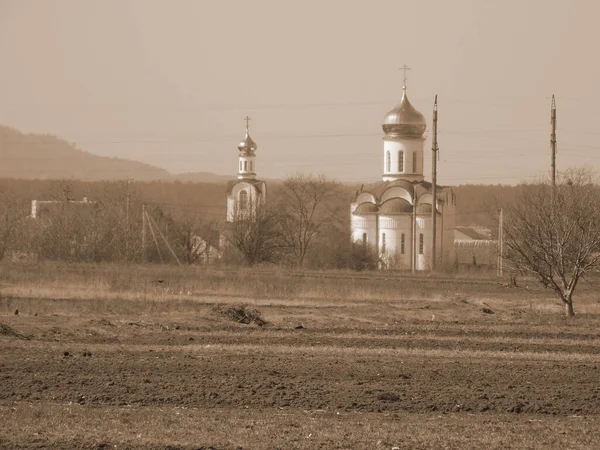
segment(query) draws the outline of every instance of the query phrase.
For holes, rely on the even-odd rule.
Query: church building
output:
[[[383,123],[383,172],[382,181],[371,185],[363,185],[351,205],[351,225],[352,239],[377,252],[383,268],[419,271],[430,270],[432,266],[433,246],[432,212],[434,207],[436,212],[436,268],[448,267],[454,263],[454,230],[456,197],[451,187],[437,186],[434,202],[431,183],[424,180],[424,152],[426,121],[423,115],[412,106],[407,97],[405,81],[401,102],[385,115]]]
[[[238,161],[238,172],[237,179],[229,181],[227,185],[227,221],[232,222],[239,219],[245,219],[252,215],[256,210],[257,206],[265,203],[267,191],[266,182],[256,179],[256,155],[257,145],[251,138],[249,134],[249,124],[250,118],[246,116],[246,130],[245,137],[238,145],[239,154]]]

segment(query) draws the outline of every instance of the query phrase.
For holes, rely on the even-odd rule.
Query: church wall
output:
[[[385,260],[385,255],[388,255],[390,260],[390,268],[403,269],[411,269],[412,247],[412,234],[411,236],[412,213],[407,214],[391,215],[382,215],[378,217],[379,225],[379,250]],[[402,253],[402,234],[404,234],[404,253]],[[383,246],[383,234],[385,234],[385,254]]]
[[[431,270],[432,243],[431,240],[431,214],[427,215],[418,215],[416,221],[415,249],[416,255],[416,270]],[[423,244],[421,247],[421,235],[423,235]]]
[[[230,192],[227,197],[227,221],[232,222],[234,218],[236,212],[236,208],[240,195],[241,191],[245,190],[247,193],[247,197],[248,205],[256,206],[256,205],[260,200],[260,203],[264,203],[264,199],[259,197],[259,195],[255,187],[251,184],[246,182],[240,181],[235,184],[232,188]]]
[[[368,246],[376,247],[377,243],[377,220],[375,214],[368,215],[352,215],[351,218],[352,240],[355,242],[363,242],[363,236],[366,232],[366,242]]]

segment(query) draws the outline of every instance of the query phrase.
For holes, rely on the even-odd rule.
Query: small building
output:
[[[66,200],[31,200],[31,213],[30,218],[36,219],[40,217],[46,210],[46,212],[55,208],[68,206],[69,207],[76,207],[80,205],[87,206],[95,205],[98,203],[95,201],[90,201],[87,197],[83,197],[83,199],[79,201],[70,199]]]
[[[456,259],[455,266],[466,270],[486,268],[491,269],[497,267],[498,259],[498,241],[492,238],[492,234],[491,230],[483,227],[475,227],[457,226],[454,235],[454,242]]]

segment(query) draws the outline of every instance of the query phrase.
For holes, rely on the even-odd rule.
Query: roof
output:
[[[417,205],[416,210],[416,211],[418,214],[423,213],[432,213],[432,205],[427,203],[423,204],[421,204]]]
[[[354,209],[354,214],[369,214],[376,213],[378,212],[378,208],[376,204],[368,202],[364,202],[357,206],[355,210]]]
[[[462,233],[472,240],[489,240],[490,236],[483,233],[472,227],[460,226],[456,226],[455,231]]]
[[[389,189],[395,187],[401,187],[407,190],[412,196],[415,191],[420,195],[426,192],[430,192],[432,188],[432,183],[427,181],[412,181],[401,179],[397,180],[389,181],[383,181],[367,185],[364,185],[358,193],[366,192],[375,196],[378,201],[379,201],[384,193]],[[438,185],[439,192],[446,187]]]
[[[400,198],[393,198],[388,200],[381,205],[380,210],[380,214],[391,214],[408,213],[412,213],[413,209],[412,205],[404,199]]]

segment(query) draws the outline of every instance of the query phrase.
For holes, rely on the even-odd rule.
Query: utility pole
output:
[[[128,178],[126,188],[126,228],[125,233],[126,255],[126,260],[129,260],[129,244],[130,222],[130,196],[129,185],[132,180]]]
[[[146,262],[146,203],[142,204],[142,262]]]
[[[551,173],[552,187],[552,191],[553,197],[555,192],[556,184],[556,129],[556,108],[555,97],[553,94],[552,98],[551,109],[551,141],[550,139],[552,153],[551,158]]]
[[[437,213],[437,162],[439,147],[438,149],[437,136],[437,125],[438,117],[437,96],[436,94],[433,111],[433,124],[432,147],[432,221],[432,253],[431,270],[433,273],[436,269],[437,257]]]
[[[497,272],[498,276],[503,277],[503,209],[500,209],[499,215],[498,234],[498,263]]]

